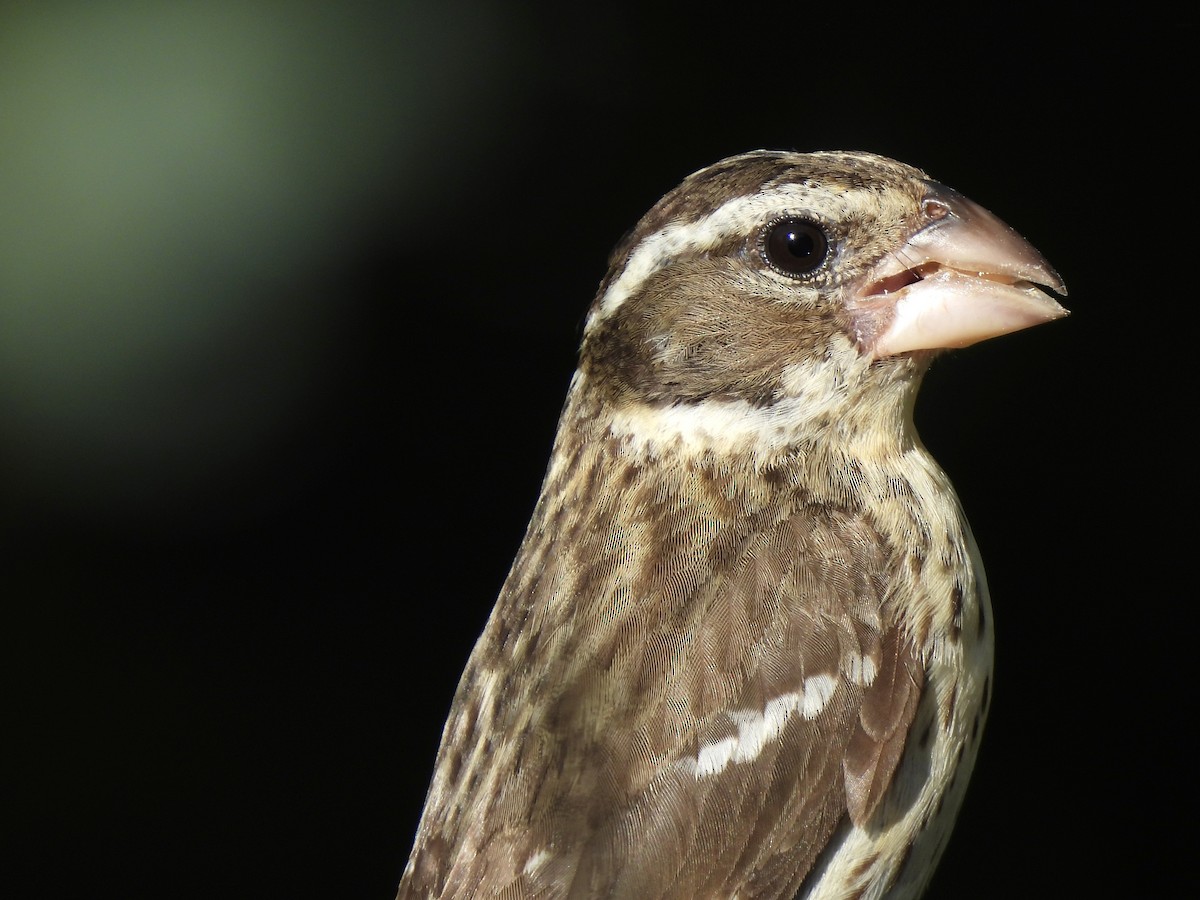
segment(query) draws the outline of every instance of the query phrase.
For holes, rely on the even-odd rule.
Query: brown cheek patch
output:
[[[707,399],[744,401],[757,406],[767,405],[779,396],[781,372],[790,364],[822,353],[832,334],[845,326],[836,311],[789,303],[780,297],[753,292],[738,276],[742,262],[736,258],[691,259],[687,266],[669,266],[650,278],[639,293],[627,299],[614,316],[587,339],[583,365],[621,399],[654,404],[692,403]]]

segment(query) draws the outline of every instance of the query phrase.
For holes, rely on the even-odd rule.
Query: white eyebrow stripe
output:
[[[738,197],[726,202],[701,219],[685,223],[671,224],[642,240],[633,251],[620,275],[611,283],[587,322],[588,329],[614,312],[653,275],[683,251],[698,252],[714,247],[731,234],[748,231],[772,217],[806,205],[811,192],[807,184],[786,184],[772,189]]]

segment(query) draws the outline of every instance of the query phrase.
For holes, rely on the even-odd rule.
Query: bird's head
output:
[[[581,358],[581,377],[631,431],[652,430],[666,438],[677,426],[684,441],[778,433],[782,440],[799,428],[826,429],[853,407],[906,406],[931,356],[943,348],[959,347],[1066,315],[1066,311],[1036,285],[1066,293],[1061,279],[1033,247],[991,213],[916,169],[879,156],[862,153],[797,153],[760,151],[727,159],[692,175],[655,205],[617,248],[588,316]]]

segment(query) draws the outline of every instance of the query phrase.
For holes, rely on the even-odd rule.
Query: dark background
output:
[[[210,3],[197,10],[128,2],[0,7],[0,471],[5,817],[11,896],[334,897],[390,899],[407,855],[450,696],[532,510],[586,310],[612,245],[658,197],[694,169],[747,148],[868,149],[911,162],[991,209],[1031,239],[1068,281],[1072,318],[944,357],[929,375],[917,415],[923,438],[956,482],[986,560],[999,624],[995,702],[971,792],[929,897],[1093,896],[1166,891],[1194,842],[1183,820],[1195,784],[1187,728],[1195,585],[1180,562],[1190,505],[1194,260],[1192,150],[1167,132],[1184,110],[1184,60],[1155,21],[1050,20],[1011,6],[951,17],[927,7],[892,11],[786,4],[724,7],[609,5]]]

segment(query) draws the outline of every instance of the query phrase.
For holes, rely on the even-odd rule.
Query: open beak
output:
[[[925,223],[896,251],[883,259],[865,278],[856,297],[848,304],[858,341],[873,359],[919,350],[960,347],[1066,316],[1069,312],[1037,286],[1041,285],[1066,296],[1066,285],[1037,250],[1001,220],[982,207],[944,185],[931,182],[921,208]]]

